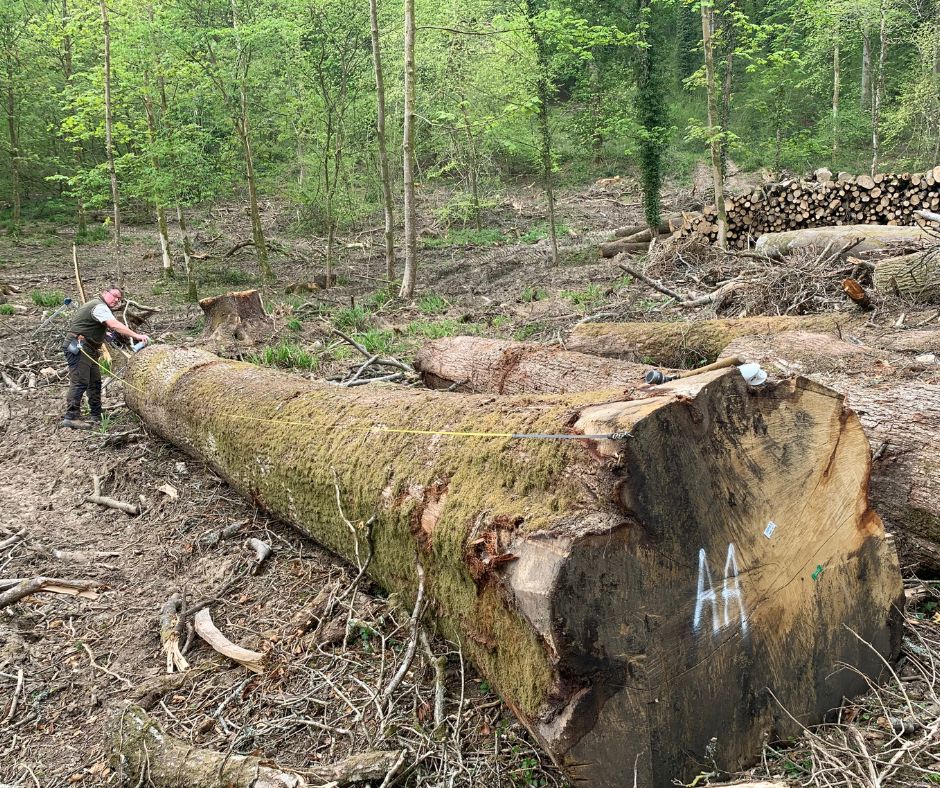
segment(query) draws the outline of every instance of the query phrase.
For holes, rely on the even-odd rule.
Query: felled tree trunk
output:
[[[831,335],[789,331],[781,335],[737,338],[720,355],[758,362],[774,375],[800,374],[847,395],[848,405],[858,412],[876,457],[872,474],[872,498],[875,510],[884,517],[898,538],[906,571],[940,575],[940,477],[932,469],[940,466],[940,449],[933,438],[940,430],[940,369],[927,380],[922,367],[915,364],[911,373],[904,375],[911,362],[894,354],[843,341]],[[424,364],[423,376],[438,388],[460,381],[462,389],[479,393],[508,393],[521,383],[529,393],[560,393],[615,388],[625,389],[634,397],[653,391],[643,381],[644,366],[540,346],[463,337],[432,341],[420,351],[417,364]]]
[[[670,367],[687,367],[714,361],[733,339],[744,336],[768,336],[791,331],[809,331],[856,338],[874,347],[895,352],[922,352],[940,349],[940,330],[933,328],[897,330],[866,326],[865,317],[844,313],[831,313],[819,315],[740,318],[678,322],[659,322],[587,323],[576,326],[565,344],[568,350],[629,361],[657,364]]]
[[[336,507],[335,478],[348,518],[365,520],[377,513],[369,573],[387,589],[416,594],[416,554],[424,568],[429,609],[568,774],[597,786],[622,786],[635,771],[638,784],[655,788],[695,774],[712,758],[733,769],[756,758],[766,732],[785,737],[798,731],[789,714],[808,724],[867,685],[862,675],[876,676],[898,648],[901,587],[896,556],[867,500],[868,446],[857,419],[834,393],[802,378],[751,390],[736,369],[719,370],[659,386],[648,399],[622,400],[603,394],[492,397],[380,387],[353,391],[190,350],[153,346],[134,355],[127,377],[126,401],[155,431],[210,464],[244,494],[347,558],[355,548]],[[862,672],[834,670],[844,661]]]
[[[451,337],[425,343],[418,352],[414,365],[427,387],[465,392],[509,394],[534,393],[566,393],[619,388],[622,392],[637,391],[645,385],[643,375],[647,368],[640,365],[526,343],[473,337]]]
[[[351,756],[334,764],[305,767],[302,771],[314,780],[309,783],[301,774],[272,767],[267,759],[199,748],[165,733],[156,721],[139,706],[130,704],[117,717],[112,735],[112,752],[115,758],[115,768],[128,785],[145,784],[159,788],[219,788],[303,788],[309,785],[331,784],[339,786],[359,782],[382,780],[397,761],[400,751],[374,751]]]
[[[822,249],[831,243],[833,250],[851,244],[854,252],[871,251],[897,246],[919,250],[928,237],[921,226],[894,226],[871,224],[873,225],[849,225],[811,228],[762,234],[757,240],[754,250],[767,254],[775,253],[784,255],[796,249],[815,247]],[[852,243],[858,239],[857,245]]]
[[[884,293],[897,295],[922,303],[940,303],[940,248],[934,248],[928,251],[888,258],[880,261],[876,264],[874,274],[874,284],[876,289]]]
[[[206,323],[203,333],[203,340],[209,342],[254,344],[272,333],[273,327],[271,319],[265,312],[260,294],[256,289],[246,291],[232,292],[202,299],[199,304],[205,315]]]
[[[936,436],[940,433],[940,368],[931,374],[918,365],[909,370],[905,360],[884,352],[838,340],[832,336],[806,333],[786,333],[775,336],[738,338],[723,353],[759,363],[769,372],[805,375],[844,394],[850,407],[858,414],[872,447],[874,457],[871,480],[872,505],[898,539],[903,564],[907,570],[940,576],[940,451]]]

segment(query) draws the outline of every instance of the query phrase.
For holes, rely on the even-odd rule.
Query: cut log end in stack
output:
[[[429,609],[568,774],[603,788],[633,783],[658,788],[694,778],[706,761],[734,770],[758,757],[765,735],[790,736],[850,696],[862,692],[899,648],[900,578],[896,556],[867,500],[868,444],[857,419],[833,392],[801,377],[753,389],[735,369],[715,370],[643,391],[497,397],[387,388],[362,391],[333,387],[197,351],[155,346],[134,356],[128,375],[127,402],[156,432],[210,463],[239,490],[348,558],[356,548],[335,512],[337,481],[349,516],[365,518],[377,512],[369,572],[389,589],[413,596],[416,586],[415,554],[423,562]],[[836,670],[845,662],[859,671]]]
[[[744,195],[726,199],[728,223],[728,243],[732,248],[747,249],[761,234],[814,227],[861,224],[910,225],[924,222],[916,212],[922,210],[937,211],[940,207],[940,165],[923,173],[882,174],[853,176],[841,172],[835,180],[828,171],[818,171],[812,180],[792,180],[769,184]],[[686,216],[675,237],[699,236],[710,243],[717,241],[717,209],[712,204],[700,213]]]

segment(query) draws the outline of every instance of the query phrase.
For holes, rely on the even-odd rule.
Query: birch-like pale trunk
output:
[[[871,175],[874,176],[878,169],[880,160],[881,129],[880,125],[881,117],[881,105],[884,92],[885,74],[885,67],[888,45],[886,25],[886,10],[884,0],[879,5],[880,16],[879,33],[879,52],[877,72],[873,87],[871,111],[872,115],[872,154]]]
[[[863,110],[870,106],[871,92],[871,32],[866,23],[861,30],[862,44],[861,77],[860,108]]]
[[[404,272],[399,296],[407,298],[413,297],[416,281],[417,249],[415,213],[416,209],[414,185],[414,131],[415,109],[415,33],[414,0],[405,0],[404,6],[405,24],[404,55],[405,64],[404,95],[403,156],[405,259]]]
[[[832,103],[832,150],[833,156],[838,155],[839,145],[839,126],[840,92],[841,87],[840,82],[840,45],[839,32],[837,28],[835,35],[833,51],[833,80]]]
[[[13,224],[18,224],[21,218],[21,195],[19,165],[19,142],[17,125],[14,80],[14,55],[12,49],[6,53],[6,77],[7,81],[6,102],[6,109],[10,151],[10,171],[13,206]]]
[[[112,240],[113,253],[117,267],[120,287],[124,284],[124,269],[120,254],[121,238],[121,231],[119,201],[119,191],[114,160],[113,129],[113,113],[111,91],[110,27],[106,0],[100,0],[100,6],[102,22],[104,46],[104,84],[106,152],[113,204],[113,216],[114,222]]]
[[[703,0],[701,7],[704,55],[706,76],[709,143],[710,143],[715,202],[717,211],[718,231],[717,245],[721,248],[726,248],[728,228],[725,201],[724,179],[721,163],[721,129],[717,126],[718,114],[718,94],[714,61],[714,51],[712,34],[714,21],[714,6],[712,0]]]
[[[158,235],[161,251],[163,276],[172,277],[174,273],[165,209],[160,199],[155,199],[154,204],[157,222]],[[157,134],[156,119],[152,99],[149,93],[150,81],[145,71],[144,80],[144,103],[148,129],[148,137],[153,150],[157,143]],[[161,167],[160,158],[153,153],[151,160],[155,171],[159,174]]]
[[[385,259],[386,266],[385,277],[390,282],[394,281],[396,263],[394,241],[394,204],[391,186],[390,170],[386,140],[386,116],[384,79],[382,68],[381,50],[378,23],[377,0],[370,0],[370,12],[371,38],[376,89],[377,114],[376,119],[376,130],[378,143],[380,176],[383,190]]]

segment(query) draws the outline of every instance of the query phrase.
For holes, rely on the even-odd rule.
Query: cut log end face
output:
[[[239,489],[342,555],[353,557],[353,543],[336,513],[334,478],[339,478],[347,513],[366,518],[378,509],[370,574],[391,591],[415,593],[414,552],[422,556],[428,596],[446,634],[461,637],[465,653],[569,772],[598,786],[620,786],[636,765],[641,786],[667,786],[675,776],[690,776],[715,736],[718,763],[736,769],[759,753],[764,731],[793,732],[782,706],[809,723],[865,685],[858,673],[833,671],[843,661],[875,676],[881,663],[845,626],[888,657],[894,652],[892,605],[902,592],[896,557],[867,506],[868,446],[856,420],[832,391],[799,379],[752,390],[736,369],[717,370],[659,386],[644,399],[617,402],[611,393],[495,397],[415,391],[349,391],[191,351],[154,347],[134,356],[129,371],[128,404],[159,432],[204,459]],[[567,433],[631,433],[627,439],[512,440],[505,433]],[[364,424],[406,427],[413,433],[363,429]],[[455,432],[500,433],[498,438],[456,438]]]
[[[828,391],[803,379],[750,391],[739,375],[718,373],[694,399],[677,399],[638,422],[624,451],[620,500],[628,518],[620,528],[570,541],[534,540],[517,548],[521,559],[508,570],[511,584],[525,591],[531,621],[566,623],[545,633],[559,653],[559,669],[571,691],[538,725],[539,733],[576,775],[596,785],[620,785],[608,775],[614,758],[618,774],[631,774],[636,760],[640,785],[668,785],[674,776],[690,776],[715,736],[717,763],[735,769],[759,753],[762,733],[795,734],[794,726],[767,689],[796,717],[818,719],[843,698],[866,690],[858,674],[835,671],[841,660],[877,677],[880,658],[845,628],[851,628],[886,656],[897,650],[897,620],[892,606],[902,594],[896,558],[879,521],[867,505],[868,445],[856,418]],[[532,594],[551,567],[544,595]],[[566,559],[549,563],[548,555],[562,552]]]

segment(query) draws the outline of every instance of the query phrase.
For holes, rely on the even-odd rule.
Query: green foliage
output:
[[[393,301],[395,296],[390,287],[388,287],[374,292],[367,297],[366,302],[370,309],[377,311]]]
[[[369,310],[362,306],[357,305],[355,306],[338,310],[333,314],[332,319],[333,325],[340,330],[353,329],[364,329],[367,325],[371,318],[371,314]]]
[[[413,321],[407,326],[406,331],[408,335],[430,339],[434,339],[462,335],[477,335],[481,333],[481,327],[473,323],[466,323],[447,318],[437,321]]]
[[[532,286],[527,286],[520,295],[520,301],[524,303],[528,303],[543,300],[549,296],[545,289]]]
[[[517,341],[525,341],[545,330],[546,326],[537,322],[535,323],[526,324],[516,331],[513,338]]]
[[[584,309],[590,308],[603,301],[604,296],[600,286],[591,284],[582,290],[570,291],[562,291],[560,295],[577,307]]]
[[[390,354],[396,346],[396,335],[394,331],[376,328],[369,328],[364,331],[358,332],[352,336],[358,342],[369,352],[375,354]]]
[[[449,303],[443,298],[433,293],[422,295],[418,302],[418,308],[422,313],[431,315],[445,313],[449,307]]]
[[[62,292],[56,291],[48,291],[32,290],[30,294],[31,299],[35,305],[45,307],[55,307],[64,303],[65,296]]]
[[[318,357],[308,352],[300,345],[282,340],[276,345],[263,348],[260,353],[249,355],[246,359],[252,363],[267,366],[298,369],[309,371],[316,371],[319,367],[320,361]]]
[[[286,324],[289,329],[296,332],[302,330],[303,326],[302,322],[296,318],[289,318]]]
[[[0,315],[4,315],[7,316],[15,314],[14,306],[10,304],[0,304]]]
[[[547,224],[541,223],[534,226],[519,237],[520,242],[527,243],[534,243],[542,239],[549,237],[549,228]],[[558,223],[556,226],[556,233],[560,236],[570,233],[570,229],[565,223]]]

